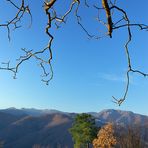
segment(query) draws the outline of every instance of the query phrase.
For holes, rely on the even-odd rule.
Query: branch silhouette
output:
[[[57,5],[63,1],[53,0],[44,0],[44,11],[46,15],[47,19],[47,24],[45,27],[45,31],[48,38],[48,42],[46,46],[41,49],[35,51],[24,48],[21,49],[24,54],[19,57],[16,61],[16,66],[12,67],[10,62],[3,62],[0,68],[2,70],[7,70],[13,73],[13,77],[16,78],[18,72],[21,65],[32,58],[36,60],[42,70],[41,81],[48,85],[53,76],[52,59],[53,59],[52,50],[52,46],[54,38],[50,31],[53,25],[55,25],[57,29],[61,27],[62,24],[66,24],[68,17],[72,17],[72,13],[74,12],[74,16],[78,25],[86,34],[89,39],[100,39],[108,36],[112,38],[115,31],[119,29],[126,28],[127,30],[127,40],[124,46],[126,52],[127,64],[126,79],[127,79],[126,83],[125,90],[121,98],[117,98],[113,96],[113,102],[120,106],[125,100],[127,96],[129,90],[130,80],[130,73],[137,73],[145,77],[148,77],[148,74],[138,69],[134,69],[132,65],[131,58],[129,50],[129,45],[132,41],[132,27],[136,27],[140,30],[148,31],[148,25],[141,23],[132,23],[128,16],[127,12],[122,8],[117,6],[117,0],[102,0],[98,1],[82,0],[71,0],[70,4],[67,10],[63,15],[59,15],[55,6],[57,3]],[[29,5],[26,4],[26,0],[21,0],[21,4],[19,5],[12,0],[5,0],[5,2],[10,4],[13,8],[17,10],[13,17],[5,23],[1,23],[0,26],[6,28],[9,42],[11,38],[11,31],[12,27],[15,30],[21,27],[21,21],[24,17],[25,14],[29,15],[31,21],[29,27],[31,26],[32,22],[32,14]],[[87,13],[85,17],[93,10],[97,11],[96,23],[99,25],[105,26],[105,29],[101,31],[107,30],[103,35],[95,34],[91,33],[85,26],[85,24],[83,24],[82,17],[79,11],[83,6],[87,9]],[[117,12],[122,16],[116,22],[114,19],[114,13]],[[103,19],[100,19],[100,15],[102,12],[106,14]],[[49,58],[45,59],[41,56],[45,53]],[[101,7],[98,7],[100,3]]]

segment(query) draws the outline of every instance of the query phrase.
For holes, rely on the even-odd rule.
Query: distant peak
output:
[[[10,110],[17,110],[17,108],[13,107],[10,107],[6,109]]]

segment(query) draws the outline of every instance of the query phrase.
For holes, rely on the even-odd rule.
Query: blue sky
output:
[[[79,112],[98,111],[109,108],[120,109],[134,111],[134,112],[148,115],[147,109],[148,99],[148,79],[142,77],[136,74],[131,74],[131,82],[127,100],[119,107],[111,101],[113,96],[121,98],[123,94],[125,86],[125,74],[127,67],[125,52],[123,47],[127,38],[125,29],[118,30],[113,33],[113,38],[111,39],[107,37],[100,40],[89,40],[84,32],[77,24],[75,18],[71,16],[67,22],[67,23],[57,30],[53,28],[51,31],[55,37],[52,48],[53,52],[53,59],[52,63],[54,72],[54,78],[49,84],[49,86],[44,85],[40,80],[40,75],[41,71],[34,60],[29,61],[22,65],[19,72],[16,80],[12,80],[12,74],[5,71],[0,71],[0,108],[14,107],[21,108],[21,107],[46,108],[72,112]],[[33,16],[33,22],[32,27],[28,30],[28,17],[25,17],[27,21],[22,22],[25,26],[11,33],[11,41],[9,42],[7,37],[6,30],[1,28],[0,31],[0,47],[1,51],[0,58],[0,62],[11,60],[13,64],[16,58],[21,54],[20,48],[25,47],[29,49],[39,49],[45,46],[48,40],[44,30],[46,23],[46,18],[42,6],[43,1],[39,0],[35,6],[33,0],[30,4]],[[148,51],[148,43],[147,45],[148,35],[146,32],[133,28],[133,40],[130,46],[131,57],[133,66],[143,71],[148,72],[148,57],[147,59]],[[145,10],[148,4],[148,0],[136,1],[133,6],[133,1],[127,2],[118,2],[118,5],[124,7],[133,22],[139,22],[148,23],[148,19],[145,15]],[[4,1],[0,1],[0,5],[3,6],[0,12],[0,19],[5,20],[4,11],[10,16],[15,13],[14,9],[5,8]],[[89,31],[98,32],[97,23],[93,26],[94,19],[93,21],[85,23]],[[85,9],[81,9],[81,13],[85,18]],[[90,15],[94,15],[93,11]],[[58,9],[62,11],[61,8]]]

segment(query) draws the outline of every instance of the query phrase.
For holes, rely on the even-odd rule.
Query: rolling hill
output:
[[[55,110],[48,110],[28,109],[24,109],[9,108],[7,109],[0,110],[0,141],[4,141],[4,148],[32,148],[34,144],[39,144],[43,146],[47,146],[48,145],[52,148],[58,148],[59,146],[62,148],[73,148],[73,145],[72,138],[68,130],[71,127],[75,117],[76,113],[67,113]],[[116,124],[126,125],[137,124],[144,127],[146,125],[148,125],[148,116],[146,116],[127,111],[108,109],[97,113],[95,112],[88,113],[94,116],[96,120],[96,123],[100,126],[108,122],[112,122]]]

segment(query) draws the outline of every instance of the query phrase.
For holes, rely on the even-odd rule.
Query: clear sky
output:
[[[113,33],[113,38],[111,39],[107,37],[100,40],[89,40],[83,30],[78,26],[75,18],[71,15],[66,24],[64,25],[58,30],[54,29],[51,30],[55,37],[52,48],[53,52],[53,59],[52,63],[54,72],[54,77],[48,87],[40,81],[40,70],[35,60],[28,61],[23,65],[21,67],[16,80],[12,79],[12,74],[6,71],[0,71],[0,108],[14,107],[19,108],[23,107],[30,108],[45,108],[71,112],[79,112],[98,111],[110,108],[134,111],[134,112],[148,115],[148,79],[142,77],[136,74],[131,74],[131,82],[127,100],[119,107],[111,101],[113,96],[121,98],[125,88],[125,75],[127,67],[125,51],[124,50],[124,44],[127,39],[127,33],[125,29],[121,29]],[[46,23],[46,17],[43,10],[43,1],[31,1],[30,6],[32,11],[33,19],[32,27],[28,30],[29,18],[25,17],[27,21],[21,22],[26,25],[11,33],[11,40],[9,43],[7,36],[7,30],[0,28],[0,48],[1,52],[0,57],[0,62],[11,60],[13,64],[16,58],[21,54],[20,48],[25,47],[29,49],[40,49],[46,45],[48,39],[44,30]],[[148,36],[147,32],[141,31],[133,27],[133,40],[130,46],[131,57],[133,66],[143,71],[148,72]],[[146,12],[148,4],[147,0],[133,0],[129,1],[119,2],[116,4],[126,9],[131,19],[134,22],[148,23],[148,19],[146,16]],[[0,0],[0,23],[8,17],[15,13],[15,9],[10,9],[7,4]],[[94,20],[92,21],[86,21],[86,27],[93,32],[102,31],[97,27],[97,23],[93,25]],[[92,14],[91,9],[82,9],[81,13],[86,19],[86,11]],[[62,7],[67,7],[61,4],[59,10],[63,11]]]

